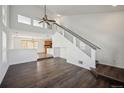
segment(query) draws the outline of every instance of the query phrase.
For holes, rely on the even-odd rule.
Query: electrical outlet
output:
[[[78,62],[79,64],[83,64],[83,61],[79,60]]]

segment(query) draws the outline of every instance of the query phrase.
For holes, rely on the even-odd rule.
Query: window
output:
[[[27,48],[32,49],[33,48],[37,49],[38,47],[38,41],[32,40],[22,40],[21,43],[21,47],[23,48]]]
[[[2,7],[2,21],[5,27],[6,25],[7,27],[7,7],[8,6],[4,5]]]
[[[30,25],[31,23],[31,19],[29,17],[21,16],[23,15],[18,15],[18,22],[21,23],[27,24]]]
[[[43,28],[43,23],[39,24],[39,21],[37,20],[33,20],[33,26],[35,26]]]
[[[3,30],[2,32],[2,60],[3,62],[7,62],[7,53],[6,55],[7,51],[6,52],[7,49],[7,44],[6,46],[7,38],[6,34]]]

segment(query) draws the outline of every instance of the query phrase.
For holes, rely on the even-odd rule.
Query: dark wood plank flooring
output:
[[[50,54],[40,53],[38,53],[38,60],[42,60],[52,58],[54,57]]]
[[[54,58],[50,59],[47,59],[35,62],[26,63],[14,65],[9,67],[9,68],[2,83],[0,87],[7,88],[82,88],[80,87],[84,88],[105,87],[109,87],[108,82],[107,80],[101,79],[100,80],[95,78],[89,70],[67,63],[64,59],[60,58]]]

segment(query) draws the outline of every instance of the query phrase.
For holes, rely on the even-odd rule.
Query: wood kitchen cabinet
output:
[[[52,40],[45,40],[44,42],[45,54],[47,54],[47,48],[52,48]]]

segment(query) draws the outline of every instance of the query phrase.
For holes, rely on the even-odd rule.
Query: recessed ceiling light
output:
[[[118,5],[113,5],[111,6],[116,7]]]

